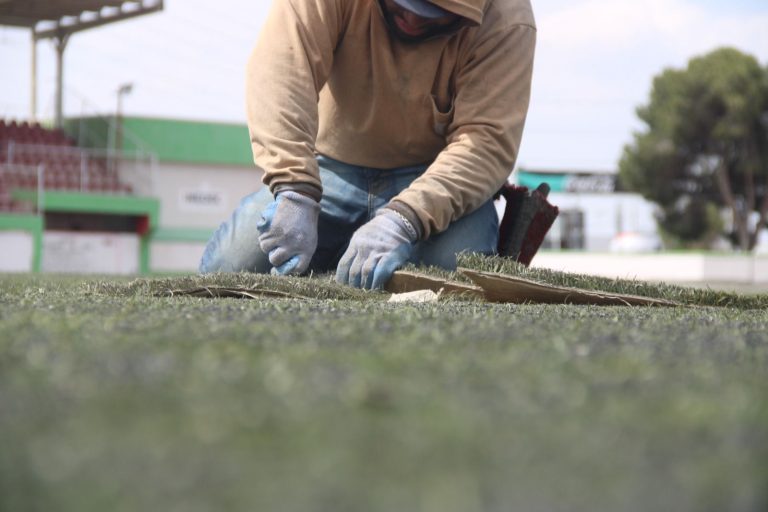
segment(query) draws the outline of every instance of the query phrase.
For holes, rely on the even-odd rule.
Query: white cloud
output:
[[[537,51],[531,107],[520,162],[536,166],[614,167],[623,144],[629,142],[632,131],[642,128],[635,114],[636,107],[647,102],[653,77],[667,67],[682,67],[694,56],[703,54],[721,46],[733,46],[758,57],[764,65],[768,60],[768,7],[746,15],[725,5],[706,7],[691,0],[572,0],[568,2],[557,0],[534,0],[537,16],[539,42]]]
[[[531,166],[612,167],[638,123],[633,109],[647,100],[652,78],[667,66],[682,67],[692,57],[728,44],[768,62],[768,4],[763,0],[532,0],[540,31],[531,108],[520,161]],[[228,0],[212,11],[214,3],[203,0],[168,1],[164,12],[76,35],[67,47],[65,110],[71,115],[80,114],[81,104],[89,103],[88,111],[111,112],[115,109],[115,91],[120,83],[131,81],[137,86],[124,105],[127,113],[206,119],[243,121],[242,79],[244,63],[272,0]],[[29,113],[29,33],[18,29],[0,28],[0,60],[10,72],[0,80],[0,116],[24,118]],[[54,54],[49,43],[40,43],[38,58],[38,111],[45,118],[53,114]],[[751,14],[740,7],[751,1]]]
[[[739,12],[724,12],[706,8],[688,0],[646,0],[642,2],[630,0],[588,0],[572,4],[566,8],[538,15],[539,35],[542,45],[594,53],[607,53],[624,51],[647,45],[664,49],[678,59],[707,51],[718,46],[731,45],[756,55],[764,61],[768,58],[768,11],[759,14]]]

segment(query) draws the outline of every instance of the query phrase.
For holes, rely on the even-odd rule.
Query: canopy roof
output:
[[[164,0],[4,0],[0,0],[0,25],[7,25],[31,28],[38,39],[65,35],[113,22],[162,10]]]
[[[37,90],[36,67],[36,42],[42,39],[54,39],[57,53],[56,103],[55,127],[61,127],[63,123],[63,55],[67,42],[72,34],[111,23],[163,10],[163,0],[0,0],[0,25],[7,25],[31,29],[33,38],[32,51],[32,85],[31,118],[36,119]]]

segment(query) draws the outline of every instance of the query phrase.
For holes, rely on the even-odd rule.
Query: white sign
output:
[[[223,212],[227,201],[226,192],[220,189],[212,188],[204,183],[196,188],[187,188],[179,190],[178,202],[180,211],[193,212]]]
[[[611,193],[615,191],[616,185],[616,178],[612,175],[572,175],[567,180],[565,186],[566,192],[580,193]]]

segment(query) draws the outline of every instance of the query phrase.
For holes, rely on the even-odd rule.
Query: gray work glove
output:
[[[274,267],[271,272],[277,275],[300,274],[306,271],[317,246],[317,230],[320,208],[320,204],[312,198],[293,191],[279,192],[276,198],[262,213],[262,220],[256,225],[260,234],[258,238],[261,250],[267,255],[270,262]]]
[[[353,235],[349,245],[337,266],[336,279],[338,283],[361,288],[374,289],[381,288],[388,282],[395,270],[407,262],[411,254],[418,235],[413,226],[405,217],[392,209],[382,208],[373,219],[359,228]]]

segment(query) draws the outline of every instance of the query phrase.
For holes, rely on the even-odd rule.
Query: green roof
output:
[[[124,151],[133,151],[137,150],[136,138],[143,143],[144,148],[155,153],[161,162],[185,162],[190,163],[251,166],[253,162],[247,126],[243,124],[134,117],[123,117],[122,122],[125,132],[122,147]],[[114,120],[114,116],[68,119],[65,128],[69,135],[76,139],[80,146],[105,149],[110,144],[109,123]]]
[[[548,183],[552,192],[562,192],[566,191],[567,185],[568,175],[564,173],[537,173],[520,169],[514,176],[516,184],[534,190],[543,183]]]

